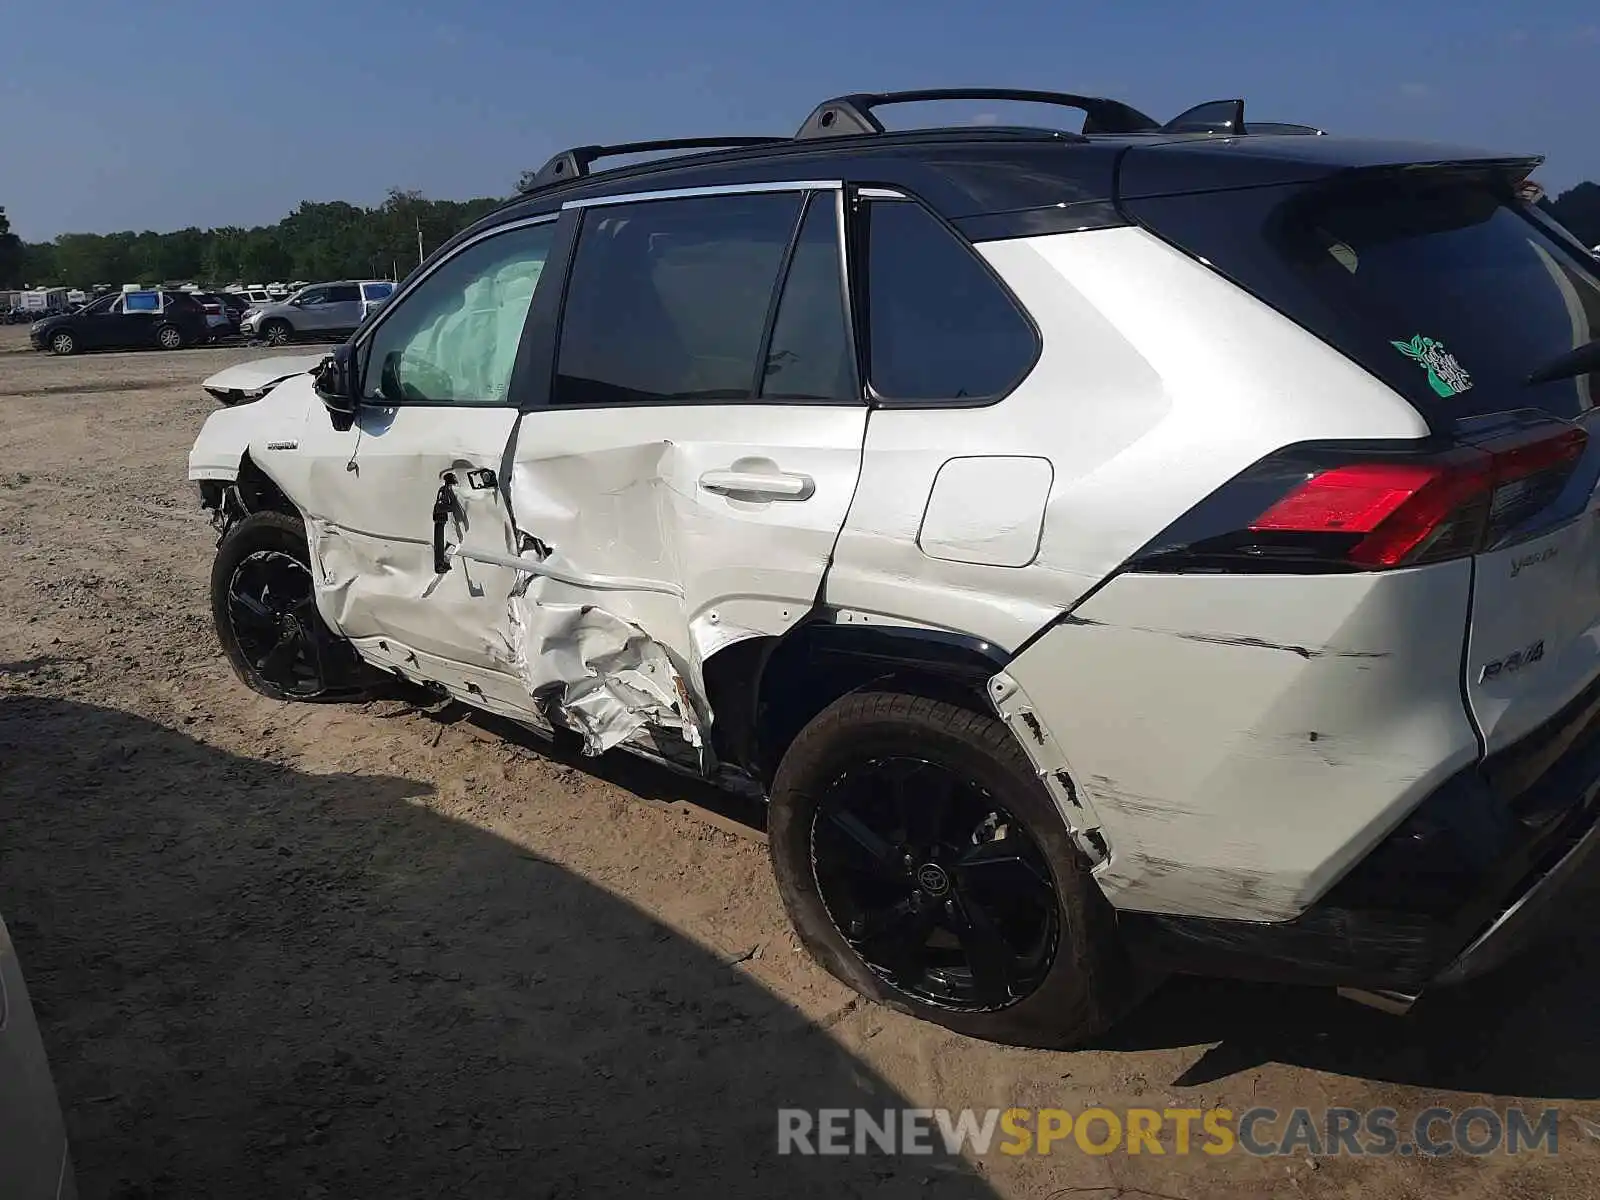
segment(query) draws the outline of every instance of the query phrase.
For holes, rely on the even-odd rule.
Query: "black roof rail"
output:
[[[1318,127],[1297,123],[1275,122],[1251,122],[1248,128],[1249,134],[1264,135],[1305,135],[1326,136],[1327,131]]]
[[[665,139],[608,145],[591,145],[575,147],[556,153],[541,167],[530,182],[520,190],[525,194],[559,183],[589,175],[591,165],[600,158],[657,151],[726,148],[766,145],[790,141],[788,138],[764,136],[730,136]]]
[[[1242,98],[1204,102],[1191,108],[1160,127],[1162,133],[1195,133],[1199,132],[1229,136],[1256,134],[1291,134],[1324,135],[1325,131],[1314,126],[1280,122],[1259,122],[1247,124],[1245,120],[1245,102]]]
[[[1160,123],[1128,105],[1111,99],[1048,91],[980,88],[957,88],[844,95],[825,101],[811,113],[795,135],[797,140],[884,133],[886,128],[872,113],[873,109],[884,105],[946,100],[997,100],[1047,104],[1077,109],[1085,113],[1083,133],[1132,133],[1158,130]]]

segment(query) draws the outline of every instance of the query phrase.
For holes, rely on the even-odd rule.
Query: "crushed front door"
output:
[[[305,457],[306,486],[292,491],[305,510],[322,612],[368,658],[411,677],[436,681],[485,706],[515,713],[533,706],[520,684],[516,653],[510,643],[509,598],[525,576],[513,566],[520,547],[511,519],[504,470],[518,414],[510,398],[513,369],[530,307],[550,251],[553,224],[524,222],[495,229],[465,244],[395,301],[355,348],[362,398],[352,429],[340,431],[315,413],[296,453]],[[283,386],[311,387],[310,377]]]

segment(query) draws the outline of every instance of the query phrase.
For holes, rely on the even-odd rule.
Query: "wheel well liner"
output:
[[[802,728],[834,700],[867,686],[890,684],[989,714],[986,687],[989,678],[1005,668],[1011,656],[994,644],[970,635],[911,627],[842,622],[825,612],[780,637],[760,637],[733,644],[707,660],[703,672],[708,700],[716,719],[712,731],[716,753],[769,786],[785,750]]]
[[[255,465],[246,450],[241,458],[236,486],[239,498],[249,513],[267,510],[279,511],[292,516],[300,516],[299,510],[265,472]]]

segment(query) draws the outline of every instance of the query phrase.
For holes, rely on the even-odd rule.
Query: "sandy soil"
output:
[[[205,582],[215,540],[184,477],[185,450],[210,406],[197,381],[251,349],[93,355],[63,361],[21,350],[22,329],[0,329],[0,903],[28,973],[56,1071],[85,1197],[556,1197],[628,1194],[1088,1197],[1528,1197],[1600,1195],[1600,1151],[1581,1121],[1600,1116],[1600,1045],[1593,1021],[1600,955],[1578,912],[1572,933],[1478,986],[1426,1000],[1404,1021],[1353,1008],[1320,993],[1186,981],[1167,985],[1099,1049],[1061,1055],[982,1045],[856,1001],[798,953],[771,883],[759,834],[704,818],[694,789],[639,763],[561,763],[462,721],[421,715],[399,699],[356,707],[284,706],[247,693],[226,670],[209,627]],[[778,1107],[922,1106],[1393,1107],[1551,1102],[1561,1105],[1560,1155],[1443,1160],[1055,1154],[973,1160],[777,1157]]]

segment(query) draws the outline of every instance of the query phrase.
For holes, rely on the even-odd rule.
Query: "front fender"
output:
[[[244,456],[252,450],[257,461],[261,458],[260,451],[274,442],[298,442],[307,417],[307,394],[314,403],[316,398],[309,388],[296,388],[291,380],[274,388],[257,402],[213,411],[206,419],[191,448],[188,459],[188,479],[198,482],[236,482]]]

